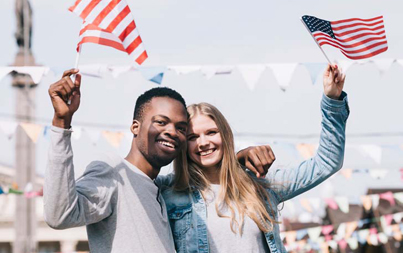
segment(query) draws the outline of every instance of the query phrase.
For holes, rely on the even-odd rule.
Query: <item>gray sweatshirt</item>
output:
[[[51,228],[62,229],[86,225],[90,248],[91,252],[99,253],[108,252],[175,252],[173,239],[163,198],[159,195],[159,189],[150,178],[137,168],[125,160],[115,155],[106,155],[101,159],[90,163],[82,176],[76,182],[74,178],[73,154],[70,140],[72,131],[59,128],[51,127],[51,143],[45,177],[44,194],[44,206],[45,220]]]

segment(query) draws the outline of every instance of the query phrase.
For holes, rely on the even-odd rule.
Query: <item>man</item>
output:
[[[161,167],[169,164],[180,152],[186,143],[187,119],[186,104],[180,94],[168,88],[158,88],[149,90],[139,97],[136,103],[132,127],[133,139],[130,152],[125,159],[112,155],[90,163],[82,177],[75,181],[74,177],[73,154],[70,139],[72,117],[79,107],[81,77],[77,70],[72,69],[65,72],[60,80],[50,86],[49,93],[55,111],[51,131],[51,144],[45,177],[44,198],[45,220],[52,228],[61,229],[86,225],[91,252],[174,252],[175,250],[164,201],[154,180],[157,176]],[[250,165],[252,169],[264,175],[275,158],[268,146],[245,151],[242,160]],[[76,75],[75,83],[70,79],[70,75]]]

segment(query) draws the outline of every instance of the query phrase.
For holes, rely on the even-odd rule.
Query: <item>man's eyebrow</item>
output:
[[[152,120],[155,120],[156,117],[161,117],[168,121],[170,121],[172,120],[168,117],[164,115],[160,114],[156,115],[155,114],[152,118]],[[179,124],[188,126],[188,122],[186,121],[181,121],[176,124]]]

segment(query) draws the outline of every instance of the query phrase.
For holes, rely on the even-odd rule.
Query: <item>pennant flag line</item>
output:
[[[304,15],[302,19],[319,45],[319,46],[328,45],[339,48],[344,55],[349,58],[355,60],[367,58],[371,57],[386,51],[388,48],[383,20],[383,16],[367,19],[354,18],[336,21],[329,21],[310,16]]]

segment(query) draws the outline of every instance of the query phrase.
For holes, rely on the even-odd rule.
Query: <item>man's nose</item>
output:
[[[167,124],[164,132],[171,137],[175,138],[179,136],[178,135],[176,128],[173,124]]]

